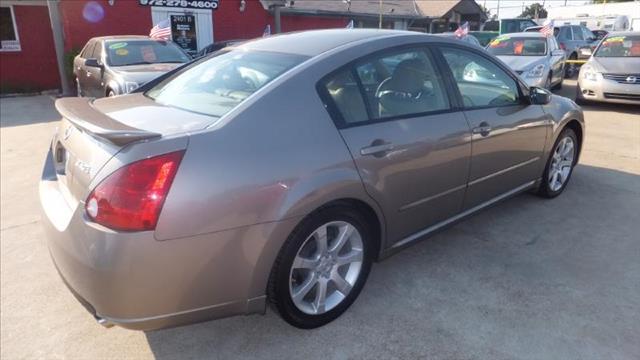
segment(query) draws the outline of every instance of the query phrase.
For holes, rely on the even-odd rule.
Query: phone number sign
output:
[[[214,10],[218,8],[219,4],[219,0],[138,0],[140,5],[145,6],[170,7],[186,8],[201,9],[210,9]]]

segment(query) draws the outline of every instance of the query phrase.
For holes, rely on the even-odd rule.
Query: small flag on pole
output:
[[[151,30],[149,36],[153,39],[159,40],[163,40],[167,41],[171,39],[171,25],[169,19],[165,19],[156,24]]]
[[[455,33],[454,31],[455,36],[461,38],[467,35],[469,31],[469,24],[470,23],[466,22],[464,23],[456,29]]]
[[[354,27],[354,21],[352,20],[350,20],[346,27],[346,29],[353,29]]]
[[[263,33],[262,37],[267,37],[271,35],[271,27],[269,23],[265,28]]]
[[[554,24],[553,20],[549,19],[547,19],[539,31],[543,34],[548,37],[554,35]]]

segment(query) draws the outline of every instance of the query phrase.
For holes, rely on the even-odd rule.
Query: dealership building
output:
[[[461,22],[469,21],[472,29],[477,28],[487,18],[475,0],[294,0],[50,0],[1,0],[0,5],[0,92],[5,93],[25,92],[61,88],[61,73],[70,74],[70,61],[91,37],[110,35],[147,35],[155,24],[170,18],[173,40],[188,52],[193,53],[214,42],[235,39],[250,39],[262,36],[268,28],[272,33],[327,28],[342,28],[352,21],[355,27],[373,27],[430,32],[451,31]]]

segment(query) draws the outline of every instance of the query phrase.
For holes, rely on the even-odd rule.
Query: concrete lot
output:
[[[313,358],[324,359],[367,358],[502,359],[640,359],[640,181],[640,109],[618,105],[586,106],[587,135],[583,156],[565,193],[555,200],[544,200],[524,194],[483,212],[375,266],[359,299],[338,321],[317,330],[303,331],[290,327],[269,311],[266,316],[239,317],[149,333],[101,328],[65,288],[50,261],[39,222],[37,183],[56,116],[49,97],[1,99],[1,358],[85,359],[128,358],[188,359],[193,358]],[[575,81],[566,81],[562,94],[573,96]]]

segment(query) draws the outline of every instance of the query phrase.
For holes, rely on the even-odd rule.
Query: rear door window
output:
[[[576,40],[584,40],[584,35],[582,31],[582,28],[578,26],[572,26],[573,32],[573,39]]]

